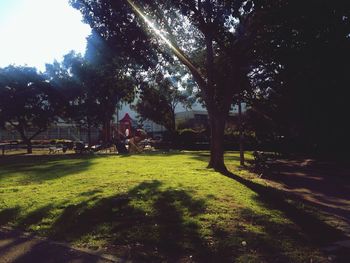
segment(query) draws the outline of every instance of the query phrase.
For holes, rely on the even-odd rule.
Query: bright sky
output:
[[[10,64],[34,66],[43,71],[45,68],[45,63],[51,63],[55,59],[61,60],[62,56],[72,50],[84,54],[86,46],[86,37],[90,34],[91,30],[89,26],[81,22],[82,18],[80,12],[74,9],[69,5],[68,0],[0,0],[0,67],[4,67]]]

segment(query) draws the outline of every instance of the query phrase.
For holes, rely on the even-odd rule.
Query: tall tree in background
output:
[[[17,131],[20,135],[23,141],[27,146],[27,153],[32,153],[32,140],[39,134],[45,131],[50,125],[56,121],[63,105],[58,92],[55,91],[42,75],[37,72],[35,68],[27,67],[18,67],[10,66],[0,70],[0,126],[4,127],[9,126]]]
[[[185,89],[178,88],[179,82],[174,79],[177,77],[170,77],[164,78],[163,74],[158,74],[157,80],[141,86],[139,98],[135,106],[134,107],[142,119],[148,119],[153,121],[158,124],[162,125],[172,134],[174,134],[176,129],[175,124],[175,110],[178,105],[181,104],[185,107],[190,108],[194,101],[191,92]]]
[[[47,74],[51,77],[51,81],[57,88],[63,92],[70,107],[66,117],[74,121],[80,126],[86,128],[88,132],[89,144],[91,146],[91,128],[96,127],[103,126],[103,139],[106,143],[111,140],[111,129],[110,125],[118,103],[123,102],[130,102],[134,99],[135,83],[135,77],[129,73],[129,67],[125,65],[125,60],[119,57],[114,51],[110,50],[106,42],[95,34],[92,34],[88,39],[87,51],[85,57],[72,52],[64,56],[62,63],[55,62],[47,65]]]
[[[100,37],[96,32],[94,32],[88,39],[88,44],[85,56],[85,59],[88,64],[94,68],[98,75],[98,83],[95,83],[95,95],[99,102],[102,114],[100,117],[103,122],[104,137],[104,141],[111,141],[111,129],[110,125],[116,110],[119,104],[125,102],[130,103],[134,100],[135,90],[137,79],[134,59],[127,56],[121,56],[118,50],[111,49],[107,41]]]
[[[101,114],[98,102],[95,95],[95,85],[99,79],[96,71],[86,63],[82,56],[73,52],[72,52],[64,56],[64,59],[62,63],[46,64],[46,71],[50,78],[52,85],[64,95],[66,102],[69,106],[65,116],[64,117],[75,122],[80,127],[87,129],[89,146],[91,146],[91,128],[96,127],[101,123],[100,116]]]

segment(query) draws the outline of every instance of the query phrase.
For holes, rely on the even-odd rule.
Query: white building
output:
[[[176,107],[175,112],[175,120],[177,124],[192,119],[201,123],[205,123],[208,119],[208,114],[205,108],[200,104],[196,103],[189,109],[185,108],[180,104]],[[138,113],[131,108],[129,104],[123,104],[122,108],[116,111],[115,118],[114,116],[115,123],[124,117],[127,112],[133,120],[138,121]],[[156,134],[160,134],[166,131],[166,129],[164,126],[157,124],[150,120],[145,120],[142,124],[145,131],[149,133]],[[236,104],[230,112],[230,116],[234,116],[234,115],[238,114],[238,107]],[[242,112],[246,112],[246,105],[242,102]]]

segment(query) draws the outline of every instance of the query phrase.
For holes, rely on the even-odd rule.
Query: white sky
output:
[[[0,67],[4,67],[10,64],[34,66],[43,71],[45,68],[45,63],[51,63],[55,59],[61,60],[62,56],[72,50],[84,54],[86,46],[86,37],[90,34],[91,30],[89,26],[81,22],[82,18],[80,12],[74,9],[68,4],[68,0],[0,0]]]

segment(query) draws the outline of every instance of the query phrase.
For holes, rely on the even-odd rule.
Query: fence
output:
[[[60,139],[64,139],[78,141],[88,141],[88,134],[86,129],[79,128],[74,126],[64,127],[56,126],[54,127],[50,127],[48,130],[41,133],[34,138],[34,140],[45,140]],[[6,141],[21,140],[21,136],[17,131],[13,130],[6,130],[0,129],[0,141]],[[97,142],[100,136],[100,131],[96,128],[91,128],[91,140]],[[33,129],[29,129],[27,133],[30,138],[33,134],[37,131]]]

